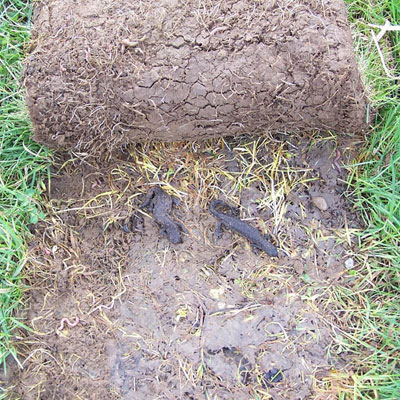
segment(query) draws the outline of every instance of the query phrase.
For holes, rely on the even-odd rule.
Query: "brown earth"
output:
[[[327,288],[351,279],[344,263],[358,250],[350,234],[360,226],[343,194],[346,163],[357,145],[353,139],[336,144],[334,137],[315,137],[313,142],[281,136],[280,140],[244,138],[185,144],[145,144],[127,148],[109,163],[105,160],[59,155],[49,190],[48,219],[33,227],[34,237],[30,244],[28,308],[24,317],[32,332],[21,331],[16,339],[22,370],[9,360],[7,376],[0,383],[20,399],[300,399],[335,399],[341,383],[334,379],[336,370],[344,371],[349,356],[339,352],[334,336],[343,328],[334,323],[326,297]],[[240,207],[241,216],[260,229],[270,233],[279,250],[279,258],[273,259],[262,253],[255,254],[246,240],[227,230],[218,242],[212,234],[217,224],[206,208],[213,198],[220,198]],[[173,213],[188,229],[183,244],[171,245],[150,217],[138,208],[145,192],[153,185],[160,185],[182,200]],[[329,209],[322,211],[313,206],[312,195],[325,197]],[[61,318],[77,318],[78,326],[59,329]],[[275,383],[267,374],[274,370],[281,372]]]
[[[367,127],[367,105],[355,58],[345,5],[342,0],[247,1],[227,0],[216,2],[211,1],[93,0],[45,0],[36,3],[32,43],[24,74],[28,105],[37,140],[52,147],[91,149],[153,139],[166,141],[236,135],[242,133],[256,134],[261,132],[328,130],[340,132],[357,132]]]

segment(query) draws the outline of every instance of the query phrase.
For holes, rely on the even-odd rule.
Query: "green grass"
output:
[[[354,373],[349,398],[358,399],[400,399],[400,194],[400,80],[391,80],[384,72],[376,47],[372,40],[369,24],[383,25],[386,18],[394,25],[400,25],[400,0],[346,0],[360,64],[371,101],[378,110],[373,131],[368,134],[366,145],[360,158],[360,165],[354,169],[348,181],[352,189],[351,197],[360,211],[366,227],[360,234],[361,246],[359,260],[363,266],[358,273],[355,283],[347,288],[343,287],[335,289],[335,296],[342,309],[347,311],[346,323],[351,334],[341,341],[342,349],[356,355],[354,363],[350,366]],[[392,75],[400,76],[400,32],[387,32],[380,43],[388,67]]]
[[[20,305],[22,289],[21,277],[26,258],[26,240],[29,233],[28,225],[37,222],[43,215],[38,200],[43,189],[42,178],[48,168],[48,160],[46,150],[30,140],[31,127],[24,103],[23,96],[19,80],[25,46],[29,39],[31,7],[26,1],[8,1],[0,0],[0,362],[6,367],[5,360],[11,353],[16,359],[16,352],[13,342],[13,334],[16,327],[21,326],[15,312]]]
[[[385,25],[385,20],[389,20],[392,25],[398,25],[400,18],[400,0],[344,0],[347,4],[349,15],[349,20],[352,25],[352,29],[356,52],[358,56],[360,69],[364,78],[365,85],[368,89],[368,94],[371,100],[377,108],[385,108],[391,104],[395,104],[399,94],[399,83],[389,79],[384,71],[380,58],[371,35],[371,28],[368,24],[377,25]],[[397,61],[397,74],[394,60],[400,60],[399,38],[400,36],[400,31],[392,31],[386,33],[380,41],[381,48],[385,56],[387,66],[391,65],[391,74],[397,76],[399,71],[399,66]],[[372,29],[377,35],[380,29]]]

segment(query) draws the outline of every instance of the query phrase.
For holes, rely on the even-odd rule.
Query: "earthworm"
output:
[[[78,317],[75,317],[75,322],[70,322],[68,318],[62,318],[60,322],[60,326],[59,326],[58,330],[61,330],[60,331],[64,329],[64,323],[68,323],[66,324],[70,327],[74,327],[77,326],[80,321]]]
[[[341,156],[341,153],[338,149],[336,152],[336,156],[334,160],[333,159],[333,164],[339,172],[341,171],[341,167],[338,162]]]

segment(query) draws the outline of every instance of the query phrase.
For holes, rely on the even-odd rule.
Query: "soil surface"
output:
[[[28,105],[37,140],[53,147],[93,149],[151,139],[171,141],[281,131],[315,131],[359,132],[367,127],[367,112],[366,99],[359,75],[344,0],[245,1],[227,0],[216,2],[208,1],[98,0],[46,0],[35,3],[33,40],[24,75]]]
[[[242,138],[189,144],[149,144],[126,148],[125,152],[114,156],[112,162],[59,154],[49,188],[48,219],[31,228],[35,235],[30,243],[28,308],[23,316],[32,332],[22,331],[16,339],[22,370],[11,361],[3,383],[16,398],[29,399],[294,399],[336,398],[336,393],[320,392],[319,384],[345,365],[346,355],[332,352],[334,329],[324,297],[326,287],[338,284],[348,273],[344,264],[356,247],[348,233],[359,226],[344,195],[345,164],[355,146],[354,139],[337,144],[333,137],[317,137],[313,141],[283,137],[279,140]],[[270,235],[280,252],[277,259],[260,252],[254,252],[247,240],[226,229],[218,241],[213,234],[218,222],[207,210],[209,202],[217,197],[240,209],[241,218]],[[182,244],[171,245],[147,211],[138,208],[146,192],[156,184],[181,200],[171,216],[186,227]],[[327,210],[318,209],[313,200],[317,195],[324,198]],[[60,322],[67,317],[73,326]]]

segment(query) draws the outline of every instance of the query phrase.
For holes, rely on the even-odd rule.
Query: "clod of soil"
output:
[[[166,141],[236,135],[242,132],[255,134],[267,131],[333,130],[339,132],[358,132],[366,127],[366,100],[359,76],[344,2],[340,0],[317,1],[313,0],[277,1],[264,2],[228,0],[220,2],[174,1],[87,0],[45,0],[36,3],[32,46],[24,74],[28,105],[37,140],[53,147],[84,148],[103,146],[107,143],[112,146],[154,138]]]

